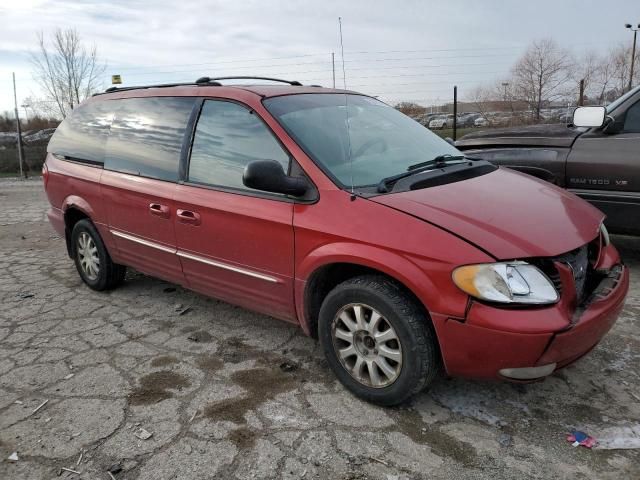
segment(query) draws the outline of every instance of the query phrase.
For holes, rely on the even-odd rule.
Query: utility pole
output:
[[[456,141],[457,139],[457,90],[457,86],[454,86],[453,99],[453,140]]]
[[[631,30],[634,34],[632,52],[631,60],[630,73],[628,87],[628,91],[632,90],[634,70],[635,57],[636,47],[637,33],[640,28],[640,24],[639,23],[635,29],[631,24],[626,24],[625,27]]]
[[[333,86],[334,90],[336,86],[335,79],[335,53],[333,52],[331,53],[332,69]]]
[[[15,74],[13,71],[12,75],[13,79],[14,99],[15,109],[15,113],[17,129],[17,140],[19,161],[20,177],[22,178],[26,178],[26,173],[23,169],[24,154],[22,140],[20,121],[19,114],[17,98],[16,89]]]
[[[578,106],[583,106],[584,104],[584,92],[585,80],[583,79],[581,79],[579,83],[579,95]]]

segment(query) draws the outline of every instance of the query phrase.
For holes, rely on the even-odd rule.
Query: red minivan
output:
[[[194,83],[111,89],[82,103],[58,128],[49,145],[43,180],[50,203],[49,220],[61,235],[83,281],[94,290],[111,289],[123,281],[127,267],[292,323],[320,340],[330,366],[344,386],[366,400],[385,405],[398,404],[428,385],[441,370],[452,376],[531,381],[544,377],[588,353],[612,326],[622,309],[630,278],[603,225],[603,213],[577,197],[541,180],[465,156],[422,126],[377,99],[353,92],[280,81],[259,85],[222,85],[226,79],[203,78]]]

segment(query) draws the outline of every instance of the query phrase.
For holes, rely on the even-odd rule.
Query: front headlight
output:
[[[608,231],[604,223],[600,223],[600,233],[602,237],[602,246],[604,247],[609,245],[610,243],[610,239]]]
[[[452,277],[455,284],[466,293],[474,297],[485,301],[514,304],[532,304],[541,305],[554,303],[558,301],[558,294],[552,283],[544,273],[534,266],[521,261],[487,264],[468,265],[457,268],[453,271]]]

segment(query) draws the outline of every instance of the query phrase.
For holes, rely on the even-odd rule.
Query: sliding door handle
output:
[[[158,216],[164,218],[169,218],[170,216],[170,209],[168,206],[159,204],[160,203],[151,203],[149,206],[149,212],[153,215]]]
[[[199,213],[187,210],[179,209],[178,208],[177,213],[178,220],[183,223],[195,225],[200,225],[201,221],[201,218]]]

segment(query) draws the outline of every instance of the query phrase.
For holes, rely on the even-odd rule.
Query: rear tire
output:
[[[366,275],[350,279],[338,285],[327,295],[320,309],[318,331],[321,344],[329,365],[341,383],[357,396],[367,401],[381,405],[388,406],[400,404],[422,390],[433,381],[440,370],[440,358],[436,338],[429,319],[415,301],[397,284],[384,276]]]
[[[95,226],[87,219],[81,219],[74,226],[71,235],[71,246],[72,254],[78,273],[85,284],[94,290],[101,291],[115,288],[123,282],[126,272],[126,267],[113,262]]]

